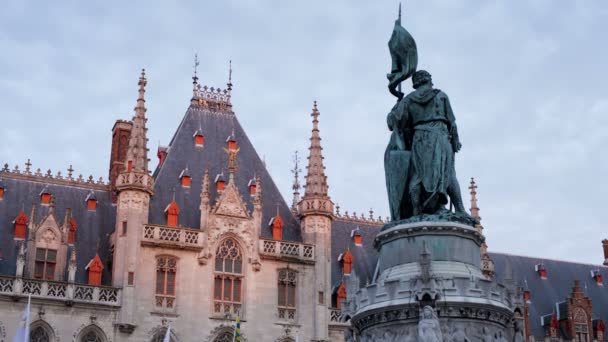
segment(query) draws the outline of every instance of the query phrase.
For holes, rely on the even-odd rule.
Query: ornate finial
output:
[[[229,77],[227,85],[228,92],[232,90],[233,83],[232,85],[232,68],[231,59],[229,62]]]
[[[475,218],[479,221],[482,219],[479,215],[479,209],[477,205],[477,191],[476,193],[477,186],[473,177],[471,177],[470,185],[469,188],[471,196],[471,206],[470,210],[471,216]]]
[[[145,87],[147,83],[147,80],[145,74],[145,69],[142,68],[142,69],[138,84],[140,87],[139,89],[141,94],[142,91],[145,91]],[[143,99],[143,94],[142,97]]]
[[[300,199],[300,191],[299,174],[302,170],[299,167],[299,158],[297,149],[294,153],[293,162],[294,160],[294,167],[291,171],[294,175],[294,181],[292,186],[293,194],[292,210],[295,211],[297,210],[297,204],[299,203]]]
[[[337,202],[335,206],[336,216],[340,216],[341,215],[340,212],[340,207],[338,203]]]
[[[72,180],[73,178],[73,172],[74,170],[71,164],[70,165],[67,171],[68,171],[68,179]]]
[[[400,3],[399,3],[398,18],[398,23],[401,24],[402,7],[401,1]]]
[[[369,219],[372,220],[374,219],[374,212],[373,208],[370,208],[369,213]]]
[[[195,84],[196,83],[198,79],[197,74],[197,68],[199,65],[198,55],[195,53],[194,65],[193,70],[194,68],[194,74],[193,78]]]
[[[27,161],[25,164],[26,168],[25,169],[25,173],[29,175],[30,174],[31,174],[30,168],[32,164],[31,163],[29,157]]]

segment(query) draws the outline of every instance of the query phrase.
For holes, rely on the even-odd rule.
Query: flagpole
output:
[[[26,323],[24,337],[24,342],[29,342],[30,324],[30,317],[31,297],[31,292],[28,296],[28,302],[26,310]]]

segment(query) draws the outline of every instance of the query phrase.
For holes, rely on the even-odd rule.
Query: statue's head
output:
[[[423,309],[423,314],[424,318],[433,318],[433,309],[429,306],[425,306]]]
[[[425,70],[419,70],[414,73],[414,74],[412,78],[413,86],[414,89],[416,89],[423,85],[429,83],[432,87],[432,78],[430,73]]]

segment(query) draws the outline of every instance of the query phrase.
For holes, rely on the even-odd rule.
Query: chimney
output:
[[[123,171],[124,165],[126,158],[128,144],[132,127],[132,123],[124,120],[117,120],[112,129],[112,140],[109,173],[109,179],[112,190],[112,201],[116,204],[117,197],[115,191],[116,180],[120,172]]]
[[[159,160],[158,168],[159,166],[159,169],[163,165],[167,155],[168,151],[168,147],[159,145],[158,148],[157,152],[157,156]]]

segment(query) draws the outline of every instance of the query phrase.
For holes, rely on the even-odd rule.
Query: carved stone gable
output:
[[[241,195],[235,185],[233,180],[231,180],[222,193],[216,203],[213,213],[217,215],[221,215],[244,218],[250,218],[250,214],[247,209],[242,199]]]

